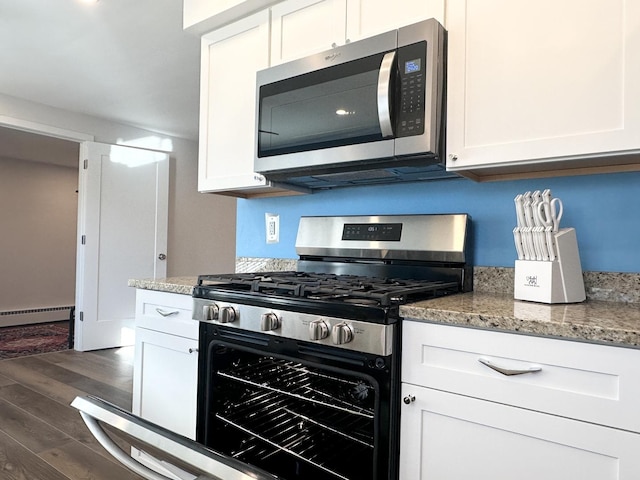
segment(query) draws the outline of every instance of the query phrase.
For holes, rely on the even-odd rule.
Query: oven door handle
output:
[[[196,442],[130,413],[104,400],[89,395],[82,397],[76,397],[70,405],[79,410],[81,416],[90,431],[101,445],[115,458],[128,468],[148,480],[169,480],[169,478],[150,469],[135,460],[118,447],[102,428],[99,422],[106,424],[144,443],[152,446],[211,476],[197,478],[204,480],[278,480],[273,475],[215,452]]]
[[[122,464],[135,473],[148,480],[170,480],[169,478],[154,471],[139,462],[135,460],[121,449],[106,433],[95,418],[80,410],[81,417],[89,430],[95,438],[106,451]]]
[[[382,60],[378,76],[377,95],[377,104],[380,127],[383,138],[392,137],[394,133],[391,118],[390,97],[391,81],[396,52],[395,50],[385,54]]]

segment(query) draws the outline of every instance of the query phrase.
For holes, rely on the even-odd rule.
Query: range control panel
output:
[[[355,240],[378,241],[401,241],[402,223],[367,223],[363,224],[351,223],[346,223],[343,228],[342,240]]]

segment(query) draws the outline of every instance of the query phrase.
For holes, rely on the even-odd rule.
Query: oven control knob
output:
[[[281,321],[277,314],[273,312],[269,312],[261,315],[261,323],[260,325],[261,331],[273,331],[279,329],[281,324]]]
[[[211,304],[207,305],[203,305],[203,319],[206,321],[216,320],[218,319],[219,309],[217,305],[215,304]]]
[[[312,340],[321,340],[327,338],[329,334],[329,330],[328,326],[326,322],[322,320],[314,320],[309,323],[309,338]]]
[[[339,345],[351,342],[353,340],[354,332],[352,327],[345,322],[334,325],[332,329],[332,340],[334,344]]]
[[[221,323],[232,323],[237,319],[237,315],[236,311],[233,307],[229,306],[225,306],[220,309],[218,321]]]

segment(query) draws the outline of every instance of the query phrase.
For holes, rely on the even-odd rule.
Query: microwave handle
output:
[[[378,76],[377,99],[378,114],[381,131],[383,138],[390,137],[394,134],[391,120],[390,99],[391,76],[392,74],[396,52],[395,50],[385,54],[382,60]]]

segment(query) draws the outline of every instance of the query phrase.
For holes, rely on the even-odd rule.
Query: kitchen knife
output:
[[[518,259],[531,260],[531,254],[529,251],[529,246],[524,235],[524,231],[527,226],[524,216],[523,194],[519,193],[513,200],[516,206],[516,219],[518,223],[516,227],[518,231],[518,240],[516,240],[514,236],[514,241],[516,241],[516,249],[518,252]],[[518,249],[518,242],[522,250],[522,254],[523,258],[519,258],[520,252]]]
[[[537,189],[532,195],[532,215],[535,226],[533,228],[534,241],[536,242],[538,256],[537,257],[538,260],[546,261],[549,259],[549,255],[545,233],[544,226],[538,215],[538,205],[543,202],[542,193]]]
[[[515,227],[513,230],[514,237],[514,241],[518,256],[518,260],[523,260],[525,258],[520,229],[520,227]]]
[[[535,240],[534,241],[533,229],[535,225],[533,220],[532,199],[532,193],[529,191],[523,195],[523,209],[526,226],[523,231],[524,239],[528,246],[530,256],[529,260],[540,260],[540,255]]]

